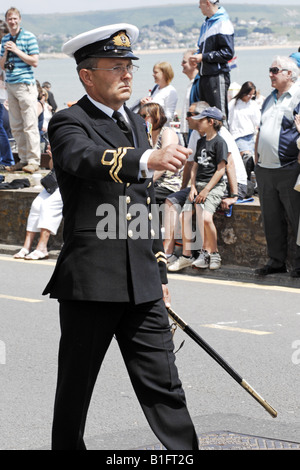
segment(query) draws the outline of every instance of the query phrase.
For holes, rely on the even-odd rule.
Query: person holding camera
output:
[[[4,125],[4,121],[3,116],[5,111],[4,104],[7,99],[7,94],[5,84],[5,74],[4,70],[0,67],[0,171],[4,171],[6,166],[10,166],[14,164],[14,160],[7,133]],[[8,33],[8,29],[6,23],[0,19],[0,40]]]
[[[0,55],[0,67],[6,71],[6,85],[8,96],[10,124],[13,136],[16,141],[20,161],[15,165],[5,168],[9,171],[16,171],[21,170],[29,173],[33,173],[39,169],[41,153],[40,152],[40,139],[38,127],[37,110],[37,89],[34,76],[33,67],[37,67],[39,56],[39,48],[36,38],[32,33],[21,28],[21,13],[15,8],[10,8],[5,15],[5,20],[9,29],[9,33],[2,38]]]

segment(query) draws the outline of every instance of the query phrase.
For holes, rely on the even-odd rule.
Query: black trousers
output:
[[[200,101],[206,101],[211,107],[215,106],[222,111],[224,115],[228,118],[228,100],[227,96],[230,83],[230,72],[220,73],[219,75],[205,76],[201,76],[199,83],[199,91]]]
[[[292,169],[285,168],[269,169],[256,165],[255,170],[261,207],[264,230],[266,238],[269,259],[268,264],[276,268],[281,266],[286,263],[288,251],[288,220],[296,238],[297,236],[300,212],[300,193],[293,189],[300,171],[300,165],[296,164]],[[296,245],[293,262],[293,269],[300,269],[300,246]]]
[[[166,449],[179,450],[198,450],[198,439],[186,406],[185,396],[178,376],[173,349],[172,333],[170,331],[167,312],[162,301],[135,306],[129,303],[104,303],[80,301],[60,301],[61,336],[59,351],[58,380],[55,401],[52,434],[52,450],[85,450],[84,430],[92,392],[105,354],[114,335],[117,340],[136,394],[142,408],[151,428]]]

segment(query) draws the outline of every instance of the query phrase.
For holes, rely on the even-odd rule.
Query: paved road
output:
[[[179,329],[175,333],[176,349],[185,340],[184,344],[177,354],[177,362],[186,393],[190,411],[199,435],[224,431],[300,443],[300,407],[299,384],[300,360],[300,290],[296,288],[263,285],[217,279],[212,277],[177,275],[169,276],[174,310],[212,346],[217,350],[240,375],[278,411],[278,416],[275,420],[215,362]],[[52,272],[55,261],[34,262],[16,261],[10,256],[0,255],[0,379],[1,386],[0,413],[0,450],[13,449],[49,450],[54,389],[55,391],[57,351],[59,338],[58,310],[56,301],[42,296],[41,292]],[[157,444],[157,439],[149,429],[135,397],[115,341],[113,341],[104,363],[95,391],[86,428],[86,442],[89,449],[136,449]]]

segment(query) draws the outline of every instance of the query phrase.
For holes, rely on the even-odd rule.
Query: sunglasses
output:
[[[189,118],[193,116],[199,115],[201,113],[196,112],[192,113],[194,112],[187,112],[186,115],[187,118]]]
[[[269,73],[273,73],[271,74],[276,75],[280,72],[285,71],[289,71],[286,69],[280,69],[277,67],[273,67],[269,68]]]

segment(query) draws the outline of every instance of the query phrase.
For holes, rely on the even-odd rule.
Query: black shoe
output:
[[[255,274],[257,275],[264,276],[271,274],[278,273],[286,273],[287,271],[286,266],[284,265],[280,267],[276,268],[275,268],[269,265],[266,265],[263,267],[255,270]]]
[[[300,268],[296,268],[294,269],[290,272],[290,276],[293,278],[300,278]]]

